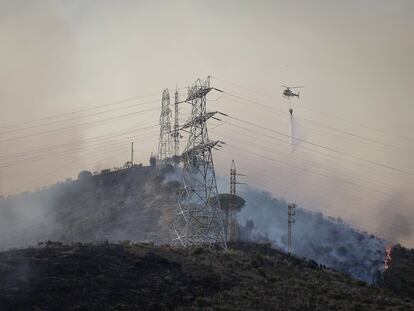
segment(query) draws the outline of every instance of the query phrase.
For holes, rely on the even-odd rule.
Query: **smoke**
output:
[[[40,240],[57,239],[54,235],[57,228],[57,224],[54,217],[55,209],[54,211],[57,185],[39,192],[31,193],[27,192],[19,195],[0,199],[0,249],[12,247],[34,245]]]
[[[168,170],[164,176],[164,182],[165,184],[169,182],[175,181],[181,183],[182,181],[182,167],[178,166],[171,170]]]
[[[395,193],[385,200],[379,203],[378,211],[379,225],[376,230],[383,234],[393,243],[401,243],[408,242],[413,239],[413,235],[414,231],[412,219],[412,211],[405,206],[410,206],[408,202],[405,201],[405,197],[403,193]]]
[[[386,242],[370,234],[357,231],[345,223],[340,218],[324,217],[322,213],[314,213],[297,207],[295,218],[292,241],[294,254],[314,260],[319,263],[350,274],[357,278],[371,283],[375,281],[379,271],[383,268],[384,251]],[[239,214],[238,218],[241,225],[253,220],[254,226],[253,232],[256,237],[265,237],[278,247],[287,250],[287,204],[285,200],[272,198],[269,193],[246,187],[241,190],[241,195],[246,201],[246,205]]]
[[[44,240],[59,240],[64,242],[109,240],[114,241],[128,240],[139,241],[153,241],[157,243],[168,243],[170,236],[170,226],[176,207],[176,185],[171,182],[181,181],[181,169],[173,170],[169,168],[164,171],[156,171],[149,167],[138,167],[89,177],[74,181],[57,184],[37,192],[18,195],[0,199],[0,248],[18,247],[32,245]],[[348,273],[367,282],[373,282],[383,265],[385,241],[368,234],[355,230],[341,220],[297,208],[293,230],[293,253]],[[285,200],[272,198],[270,194],[244,186],[238,194],[246,200],[246,205],[237,217],[248,233],[245,237],[258,242],[270,240],[275,246],[287,250],[287,204]],[[228,192],[226,179],[219,177],[217,181],[220,192]]]
[[[169,232],[171,219],[176,207],[174,195],[176,189],[165,183],[157,171],[147,166],[114,171],[94,176],[87,174],[79,180],[59,183],[36,192],[22,194],[0,199],[0,249],[33,245],[40,241],[55,240],[66,242],[109,240],[115,242],[126,240],[141,241],[152,241],[158,243],[168,243],[170,236]]]
[[[19,153],[30,153],[29,151],[53,145],[58,145],[81,140],[84,134],[78,129],[74,129],[25,138],[17,138],[60,128],[62,124],[46,127],[22,129],[35,124],[21,124],[27,121],[61,113],[76,109],[73,105],[77,84],[72,83],[77,77],[73,48],[75,41],[73,29],[67,22],[68,10],[57,1],[46,1],[29,3],[22,1],[0,1],[0,36],[2,43],[0,50],[0,65],[3,69],[0,73],[0,95],[1,103],[0,125],[0,149],[1,153],[0,168],[2,175],[4,193],[18,193],[26,189],[33,189],[39,186],[56,182],[56,175],[44,176],[54,168],[62,168],[58,177],[72,175],[68,171],[62,172],[67,165],[78,158],[79,153],[74,153],[43,161],[22,162],[20,157],[3,159],[4,155]],[[19,127],[11,126],[20,123]],[[38,209],[34,205],[33,210]]]

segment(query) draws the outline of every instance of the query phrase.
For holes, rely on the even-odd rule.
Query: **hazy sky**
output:
[[[159,108],[163,88],[185,87],[197,78],[212,75],[213,84],[228,94],[210,94],[209,107],[275,131],[288,134],[288,103],[282,96],[281,84],[304,85],[299,99],[290,104],[295,108],[294,132],[298,138],[338,151],[334,152],[299,141],[292,154],[285,137],[261,128],[229,120],[240,127],[210,122],[210,138],[225,140],[228,145],[214,154],[218,174],[227,177],[231,159],[235,158],[239,169],[248,175],[247,183],[297,203],[302,207],[345,219],[363,230],[370,230],[386,237],[414,245],[413,225],[414,126],[413,122],[414,74],[414,1],[391,0],[337,1],[87,1],[0,1],[0,171],[4,194],[11,194],[28,190],[76,175],[83,168],[94,170],[121,165],[129,159],[129,141],[135,140],[137,162],[147,163],[151,151],[157,150]],[[183,120],[188,116],[189,106],[181,106]],[[148,95],[152,96],[111,105],[115,102]],[[110,136],[128,129],[127,136]],[[108,105],[98,109],[88,109],[99,105]],[[63,150],[54,146],[68,144]],[[253,155],[233,148],[249,150]],[[249,132],[239,126],[249,128],[256,132]],[[85,141],[96,136],[103,139]],[[269,135],[286,142],[272,140]],[[181,96],[185,96],[185,89],[180,89]],[[50,117],[68,112],[59,118]]]

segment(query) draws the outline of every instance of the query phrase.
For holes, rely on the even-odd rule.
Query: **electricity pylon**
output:
[[[170,98],[168,89],[164,89],[162,96],[162,107],[160,117],[160,132],[158,152],[158,159],[161,163],[162,166],[168,163],[171,159],[171,119]]]
[[[230,204],[228,213],[229,215],[227,225],[227,241],[237,242],[238,240],[239,229],[238,226],[237,217],[236,194],[236,184],[245,184],[237,182],[237,176],[246,176],[242,174],[238,174],[236,170],[235,162],[233,159],[230,170],[230,195],[231,193]]]
[[[179,112],[178,108],[179,102],[179,95],[177,89],[175,93],[174,112],[175,112],[174,117],[174,129],[171,135],[174,139],[174,153],[175,159],[174,163],[178,165],[179,149],[179,141],[180,137],[179,124]]]
[[[208,77],[206,81],[202,82],[199,78],[188,90],[188,96],[185,102],[191,103],[191,120],[182,126],[181,130],[187,130],[189,133],[188,141],[182,156],[183,163],[182,184],[178,198],[178,205],[177,212],[175,216],[172,240],[173,244],[185,247],[192,245],[197,245],[206,246],[214,244],[219,244],[227,248],[224,231],[224,214],[220,207],[212,154],[212,149],[220,147],[220,141],[210,141],[207,129],[207,120],[213,117],[218,112],[207,112],[206,107],[206,95],[213,89],[210,85],[210,78]]]
[[[294,220],[296,204],[292,203],[290,204],[288,204],[288,253],[291,254],[292,252],[292,224],[295,223],[295,218]]]

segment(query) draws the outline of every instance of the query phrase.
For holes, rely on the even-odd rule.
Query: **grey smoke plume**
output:
[[[297,207],[293,232],[293,252],[297,255],[312,259],[321,264],[338,269],[370,283],[375,281],[379,271],[383,270],[383,261],[386,242],[370,234],[353,229],[339,218],[324,217],[321,213],[314,213]],[[239,221],[242,225],[251,219],[254,223],[253,233],[266,237],[277,247],[287,250],[287,204],[285,200],[272,198],[270,194],[246,187],[241,190],[241,195],[246,201],[246,205],[239,215]]]
[[[411,211],[403,206],[405,205],[409,206],[409,204],[404,204],[404,193],[395,193],[390,197],[380,203],[378,208],[379,212],[378,218],[380,219],[379,227],[378,227],[377,231],[382,233],[393,243],[397,243],[409,238],[413,235],[414,231],[413,225],[411,221],[412,215],[412,211]]]
[[[93,176],[89,173],[79,180],[60,183],[43,189],[37,192],[23,194],[0,199],[0,249],[33,245],[41,241],[56,240],[64,242],[81,241],[98,241],[107,240],[115,242],[126,240],[139,241],[152,241],[158,243],[167,243],[169,239],[169,224],[176,207],[174,197],[175,190],[168,183],[164,184],[161,176],[152,167],[142,167],[138,166],[133,168],[109,172]]]
[[[114,241],[128,240],[139,241],[153,241],[157,243],[168,243],[170,236],[169,229],[176,207],[176,188],[172,188],[181,177],[179,172],[167,171],[164,177],[150,167],[138,167],[131,169],[117,171],[89,177],[76,181],[61,183],[34,193],[28,193],[0,200],[0,248],[29,246],[45,240],[59,240],[64,242],[109,240]],[[367,282],[373,282],[383,267],[384,250],[387,242],[366,233],[355,230],[341,220],[328,217],[299,208],[296,212],[296,222],[293,228],[293,250],[295,254],[348,273]],[[239,214],[239,221],[242,225],[248,222],[248,227],[253,231],[249,238],[255,241],[270,240],[276,247],[287,249],[287,203],[282,199],[274,199],[267,193],[244,186],[238,194],[246,200],[246,205]],[[228,192],[228,180],[218,177],[218,186],[221,193]]]

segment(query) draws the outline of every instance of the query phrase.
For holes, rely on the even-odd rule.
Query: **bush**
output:
[[[198,247],[194,249],[193,254],[195,255],[199,255],[203,253],[204,253],[204,248],[200,247]]]

